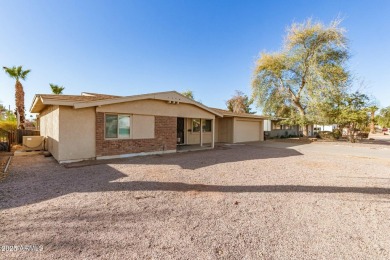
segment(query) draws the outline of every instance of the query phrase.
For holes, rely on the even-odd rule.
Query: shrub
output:
[[[362,138],[368,138],[369,134],[368,132],[360,132],[362,133],[359,133],[358,132],[357,137],[364,139]]]
[[[0,128],[5,130],[8,131],[16,130],[17,128],[17,121],[3,120],[1,121],[0,122]]]
[[[342,137],[342,133],[340,129],[335,129],[333,130],[333,134],[336,140],[337,139],[338,139]]]
[[[322,131],[318,132],[318,133],[316,137],[319,138],[326,140],[335,140],[339,138],[336,138],[336,136],[334,132],[326,131]]]

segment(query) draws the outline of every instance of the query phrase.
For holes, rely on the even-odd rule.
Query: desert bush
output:
[[[16,130],[17,128],[17,121],[11,120],[13,121],[9,120],[1,120],[0,123],[0,128],[5,130],[8,131]]]
[[[368,138],[369,134],[368,132],[361,132],[357,134],[357,137],[362,138],[360,139],[367,138]]]
[[[341,138],[342,136],[342,131],[339,129],[334,129],[333,132],[334,137],[337,139]]]
[[[336,138],[336,136],[334,132],[326,131],[321,131],[315,136],[318,138],[326,140],[335,140],[339,138]]]

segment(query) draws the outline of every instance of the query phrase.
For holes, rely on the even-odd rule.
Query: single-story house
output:
[[[337,124],[327,125],[319,125],[315,124],[314,127],[314,133],[317,133],[323,131],[329,131],[331,132],[338,128],[338,125]]]
[[[266,119],[264,121],[264,131],[266,138],[278,138],[284,136],[282,137],[295,136],[301,135],[303,134],[303,130],[301,125],[293,125],[283,124],[281,123],[282,121],[287,119],[288,118],[284,118],[272,117],[274,118]],[[317,129],[315,125],[310,124],[309,126],[308,124],[308,135],[311,136],[315,134]]]
[[[90,159],[104,159],[147,154],[155,154],[176,152],[184,147],[189,151],[192,147],[213,148],[216,142],[223,142],[232,143],[264,140],[263,131],[264,116],[234,113],[224,110],[211,108],[184,96],[174,91],[131,96],[118,96],[90,93],[83,93],[79,95],[57,95],[39,94],[35,95],[30,111],[32,113],[38,113],[38,126],[41,135],[46,138],[45,147],[59,163]]]
[[[286,137],[289,136],[297,136],[302,133],[299,125],[293,125],[281,124],[281,121],[285,120],[287,118],[277,118],[275,117],[270,119],[266,119],[264,122],[264,129],[266,138],[276,138],[284,136]]]

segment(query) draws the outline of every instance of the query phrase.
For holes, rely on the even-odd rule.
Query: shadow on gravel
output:
[[[291,192],[298,193],[349,193],[374,194],[390,194],[390,188],[364,187],[350,187],[328,186],[312,186],[290,185],[258,185],[236,186],[213,185],[189,184],[178,182],[162,182],[140,181],[134,181],[132,182],[109,183],[106,191],[115,190],[144,191],[172,191],[185,192],[189,191],[210,192],[247,193],[287,193]]]
[[[89,167],[84,167],[76,165],[68,169],[59,165],[54,159],[38,156],[27,161],[21,158],[15,159],[10,176],[4,181],[0,183],[0,209],[13,208],[36,203],[74,193],[121,191],[167,191],[188,192],[186,191],[241,193],[249,192],[256,193],[286,193],[290,192],[301,193],[349,193],[374,194],[390,194],[390,188],[349,187],[278,185],[266,185],[234,186],[189,184],[178,182],[165,182],[143,181],[119,182],[115,181],[128,176],[110,165],[111,164],[128,167],[139,164],[152,165],[178,165],[185,169],[196,169],[221,163],[272,158],[281,158],[289,156],[298,156],[302,154],[292,149],[266,148],[247,145],[228,149],[203,151],[199,152],[122,159],[114,161],[98,161],[100,164]],[[165,174],[163,169],[160,174]]]
[[[255,142],[251,143],[228,145],[219,144],[215,149],[211,150],[194,151],[188,152],[159,155],[149,156],[143,156],[127,158],[106,160],[96,160],[71,163],[65,165],[66,168],[74,168],[94,165],[117,164],[132,165],[130,164],[153,165],[177,165],[184,169],[188,169],[193,170],[214,165],[226,163],[239,162],[251,160],[258,160],[276,158],[284,158],[294,156],[301,156],[303,154],[293,149],[286,149],[294,145],[286,143],[279,147],[265,147],[263,143],[267,142]]]
[[[33,204],[63,196],[73,193],[106,192],[117,191],[165,191],[186,192],[190,191],[205,192],[244,193],[321,193],[325,194],[336,193],[355,193],[376,195],[385,194],[390,194],[390,188],[364,187],[315,186],[285,185],[248,185],[244,186],[236,185],[212,185],[190,184],[179,182],[132,181],[128,182],[114,182],[114,181],[127,176],[119,171],[107,165],[100,165],[96,167],[92,167],[72,169],[59,168],[63,170],[34,174],[32,173],[22,180],[12,178],[4,183],[0,183],[0,209],[13,208]],[[30,173],[24,173],[26,176]]]

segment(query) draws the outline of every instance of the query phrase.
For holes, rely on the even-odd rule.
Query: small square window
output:
[[[130,116],[128,115],[114,115],[106,114],[105,119],[105,138],[130,138],[130,129],[131,123]]]

